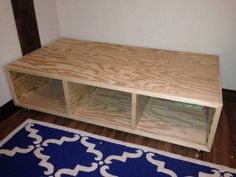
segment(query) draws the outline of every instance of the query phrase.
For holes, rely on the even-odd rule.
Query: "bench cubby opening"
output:
[[[130,127],[131,123],[131,94],[129,93],[118,91],[97,87],[91,86],[70,82],[69,81],[67,86],[69,94],[70,110],[73,117],[84,118],[91,121],[104,124],[102,123],[108,124],[114,126],[126,127]]]
[[[162,99],[151,97],[149,97],[148,101],[137,124],[136,130],[142,131],[156,135],[160,135],[168,139],[170,136],[170,140],[175,139],[180,139],[183,141],[205,145],[207,144],[208,138],[213,117],[215,109],[203,106],[174,101]]]
[[[17,72],[11,71],[9,71],[10,76],[14,90],[15,95],[16,103],[25,105],[29,108],[34,107],[38,107],[58,112],[62,113],[66,113],[66,109],[65,100],[62,83],[62,81],[34,75]]]

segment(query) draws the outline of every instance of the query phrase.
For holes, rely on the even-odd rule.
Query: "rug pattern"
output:
[[[185,176],[228,177],[236,177],[236,174],[230,170],[226,171],[212,166],[201,165],[196,163],[175,158],[152,151],[152,149],[135,146],[126,145],[119,142],[101,138],[97,136],[93,136],[84,132],[71,129],[68,132],[66,128],[55,127],[52,125],[48,126],[46,124],[33,121],[29,121],[15,134],[0,146],[0,177],[69,177],[74,176],[91,177],[95,176],[116,177],[152,177],[156,176],[171,177]]]

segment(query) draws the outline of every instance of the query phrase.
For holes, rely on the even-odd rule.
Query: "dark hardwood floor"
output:
[[[0,122],[0,139],[2,139],[21,123],[28,118],[54,123],[60,125],[77,129],[100,135],[123,141],[129,142],[146,146],[161,150],[162,150],[189,157],[219,164],[234,168],[236,168],[236,102],[231,100],[224,100],[224,104],[220,120],[212,150],[210,153],[204,152],[199,152],[196,150],[171,144],[156,140],[122,132],[89,124],[60,117],[52,115],[30,110],[21,109],[4,121]]]

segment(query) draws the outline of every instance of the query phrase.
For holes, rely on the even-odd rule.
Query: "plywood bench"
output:
[[[76,40],[61,38],[45,47],[37,50],[8,65],[7,67],[8,78],[13,95],[13,98],[16,105],[86,122],[144,136],[181,145],[206,151],[210,151],[213,141],[219,119],[222,106],[222,97],[219,64],[219,60],[217,56],[171,51],[110,44]]]

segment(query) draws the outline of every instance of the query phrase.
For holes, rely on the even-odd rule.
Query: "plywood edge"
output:
[[[221,113],[222,107],[221,105],[220,107],[216,108],[215,111],[213,118],[212,124],[210,128],[210,132],[208,138],[207,147],[210,151],[211,150],[211,146],[212,147],[215,135],[219,121]]]
[[[218,81],[219,85],[219,95],[220,99],[219,97],[220,100],[219,100],[222,105],[223,105],[223,100],[222,89],[222,85],[221,72],[220,59],[221,58],[217,57],[218,67],[218,73],[219,83]]]
[[[69,114],[73,113],[72,112],[70,104],[69,92],[68,87],[68,82],[67,82],[63,80],[62,79],[63,91],[65,99],[66,109]]]
[[[82,121],[87,123],[94,124],[100,126],[114,129],[142,136],[149,138],[150,138],[167,142],[174,144],[180,145],[191,148],[208,152],[210,151],[206,145],[204,144],[199,144],[195,142],[190,141],[183,139],[181,139],[164,135],[150,133],[140,130],[131,128],[131,127],[118,126],[113,124],[109,124],[105,122],[97,121],[92,120],[94,119],[89,119],[82,116],[79,116],[71,115],[69,118],[79,121]]]
[[[65,113],[57,111],[50,109],[45,108],[38,106],[21,103],[19,103],[19,102],[14,105],[28,109],[31,109],[37,111],[43,112],[55,115],[63,117],[69,117],[69,114],[67,113]]]
[[[137,108],[136,110],[137,106],[137,95],[133,93],[132,93],[131,97],[132,95],[131,104],[131,128],[135,129],[134,128],[136,127],[137,123],[137,114],[136,116]]]
[[[140,119],[145,108],[149,98],[148,96],[139,95],[132,93],[132,110],[131,127],[134,129],[137,125],[137,124]]]
[[[210,151],[206,145],[205,144],[201,144],[191,141],[185,139],[177,138],[165,135],[149,133],[141,130],[135,129],[133,133],[136,134],[150,138],[157,139],[155,140],[160,140],[165,142],[169,142],[170,143],[179,145],[191,148],[199,150],[202,150],[208,152]]]
[[[129,130],[128,132],[130,132],[131,128],[130,130],[130,121],[128,119],[120,117],[121,118],[117,117],[115,118],[119,119],[119,122],[115,121],[114,121],[111,123],[108,122],[110,121],[105,121],[99,118],[95,118],[94,116],[89,116],[81,114],[79,115],[74,114],[70,115],[70,117],[76,120],[82,121],[88,123],[97,125],[102,126],[108,128],[112,128],[116,130],[125,130],[127,133],[127,130]]]
[[[214,119],[215,109],[214,108],[210,108],[210,109],[206,118],[207,119],[206,122],[207,123],[206,126],[206,144],[208,141],[211,130],[211,127]]]
[[[168,136],[164,135],[159,135],[151,133],[150,133],[136,129],[132,129],[131,127],[117,126],[118,125],[109,124],[105,122],[98,121],[94,121],[93,119],[84,118],[83,116],[79,116],[71,115],[69,118],[79,121],[85,122],[87,123],[94,124],[100,126],[114,129],[125,132],[142,136],[149,138],[150,138],[167,142],[174,144],[181,145],[186,147],[193,148],[198,150],[202,150],[208,152],[209,152],[209,150],[205,144],[200,144],[193,142],[188,141],[184,139],[181,139]]]

